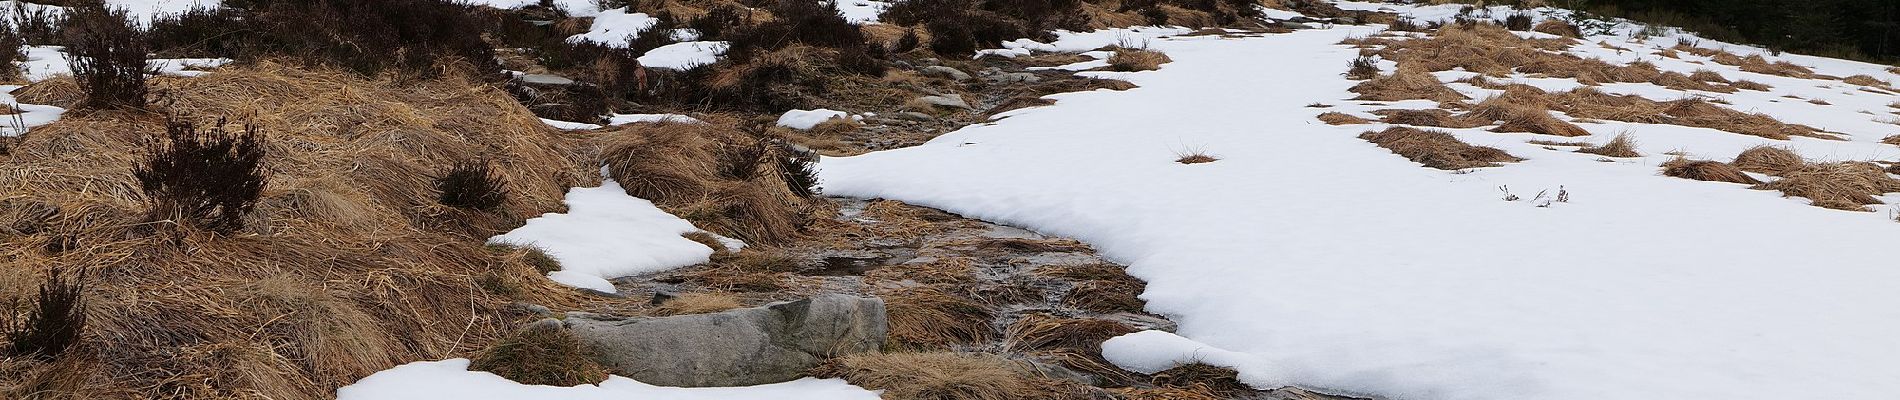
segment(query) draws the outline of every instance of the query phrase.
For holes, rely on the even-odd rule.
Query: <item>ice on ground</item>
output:
[[[601,384],[566,387],[520,384],[488,372],[468,370],[469,359],[415,362],[378,372],[337,390],[338,400],[403,400],[426,399],[487,400],[617,400],[628,399],[685,400],[763,399],[778,400],[877,400],[878,393],[854,386],[839,379],[823,379],[807,378],[782,383],[743,387],[686,388],[655,386],[618,376],[611,376]]]
[[[919,146],[819,162],[826,194],[899,200],[1090,242],[1146,283],[1148,310],[1175,318],[1179,336],[1254,359],[1234,364],[1253,384],[1271,387],[1285,384],[1402,399],[1490,400],[1513,399],[1572,400],[1638,397],[1672,399],[1889,399],[1900,387],[1900,276],[1887,252],[1900,229],[1887,212],[1847,212],[1807,206],[1806,200],[1737,185],[1658,176],[1672,149],[1723,162],[1754,144],[1789,146],[1815,160],[1894,160],[1900,151],[1876,141],[1900,127],[1875,127],[1861,105],[1900,99],[1819,81],[1769,80],[1776,92],[1723,95],[1739,109],[1751,106],[1785,120],[1816,122],[1846,133],[1846,140],[1774,140],[1700,128],[1610,122],[1581,124],[1592,136],[1569,138],[1468,129],[1448,130],[1465,142],[1501,148],[1527,161],[1456,173],[1428,169],[1355,137],[1384,125],[1328,126],[1313,117],[1328,110],[1352,113],[1413,104],[1355,105],[1340,72],[1358,51],[1335,43],[1377,28],[1344,27],[1238,39],[1192,37],[1151,41],[1175,61],[1159,70],[1122,75],[1140,89],[1065,94],[1055,106],[1024,109],[999,122],[966,127]],[[1648,157],[1614,160],[1526,143],[1535,139],[1604,142],[1627,131]],[[1825,85],[1854,106],[1769,103],[1786,91],[1818,96]],[[1871,68],[1858,63],[1783,56],[1835,76]],[[1172,162],[1183,144],[1221,154],[1221,161],[1189,167]],[[1183,346],[1188,342],[1152,339],[1108,347]],[[1162,352],[1122,361],[1179,359]],[[1740,73],[1726,66],[1702,65],[1728,75]],[[1522,199],[1502,201],[1502,188]],[[1317,101],[1335,108],[1306,108]]]
[[[849,118],[855,120],[862,117],[853,116],[847,112],[820,108],[815,110],[793,110],[785,112],[777,121],[776,125],[801,130],[808,130],[820,124],[835,118]]]
[[[489,244],[504,244],[537,248],[561,263],[561,270],[549,273],[550,279],[574,287],[611,293],[616,291],[609,278],[659,271],[706,262],[714,250],[705,245],[682,237],[684,233],[701,232],[693,224],[657,208],[649,201],[628,195],[616,182],[607,178],[600,187],[570,189],[566,196],[567,213],[549,213],[529,220],[521,227],[489,239]]]
[[[882,1],[864,0],[837,0],[835,7],[848,22],[854,24],[873,24],[878,23],[878,17],[892,3]]]
[[[629,13],[626,7],[601,11],[595,15],[588,32],[568,37],[568,41],[574,43],[591,42],[610,47],[625,48],[644,31],[653,27],[660,21],[644,13]]]
[[[638,58],[639,64],[646,67],[682,70],[695,68],[716,63],[729,46],[727,42],[721,41],[689,41],[670,44],[653,49]]]

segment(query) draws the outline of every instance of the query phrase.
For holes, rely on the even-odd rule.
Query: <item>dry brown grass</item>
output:
[[[1372,123],[1372,121],[1359,117],[1348,114],[1337,112],[1328,112],[1317,115],[1317,118],[1324,123],[1331,125],[1362,124]]]
[[[651,314],[657,316],[664,316],[713,313],[735,309],[743,306],[738,297],[729,293],[717,292],[696,292],[681,294],[664,302],[660,306],[653,309]]]
[[[1465,101],[1467,97],[1446,86],[1431,74],[1421,68],[1408,68],[1404,63],[1392,73],[1374,78],[1358,84],[1348,90],[1360,95],[1353,100],[1394,101],[1420,99],[1437,101],[1443,103]]]
[[[1622,133],[1617,135],[1610,141],[1602,145],[1588,146],[1577,150],[1577,152],[1599,155],[1609,157],[1642,157],[1642,154],[1637,151],[1637,145],[1633,137],[1626,133]]]
[[[1894,135],[1883,138],[1881,141],[1883,143],[1893,145],[1900,146],[1900,135]]]
[[[1560,19],[1551,18],[1553,19],[1547,19],[1535,25],[1532,29],[1534,31],[1548,34],[1573,38],[1581,38],[1581,32],[1574,26]]]
[[[1808,198],[1814,206],[1851,211],[1868,211],[1865,205],[1883,204],[1876,196],[1892,192],[1900,192],[1900,181],[1889,176],[1883,168],[1876,164],[1863,162],[1836,162],[1803,165],[1783,172],[1779,180],[1756,185],[1755,189],[1778,190],[1786,195]]]
[[[1767,91],[1772,90],[1772,86],[1754,81],[1746,80],[1738,80],[1731,84],[1731,86],[1737,89],[1759,91]]]
[[[1205,153],[1201,151],[1196,150],[1177,155],[1176,163],[1189,164],[1211,163],[1220,160],[1216,157]]]
[[[241,232],[227,237],[145,220],[143,198],[129,170],[142,151],[141,141],[162,131],[164,120],[152,115],[110,112],[68,115],[21,138],[0,162],[0,198],[31,199],[60,209],[32,235],[0,235],[0,259],[10,260],[0,275],[36,276],[51,268],[89,268],[90,339],[85,344],[96,357],[88,368],[107,378],[80,382],[88,397],[182,399],[260,397],[283,399],[326,398],[335,388],[403,362],[466,356],[514,328],[506,305],[518,299],[557,308],[579,305],[586,298],[547,280],[526,261],[484,248],[485,238],[519,225],[522,218],[561,209],[566,188],[598,183],[597,163],[578,139],[547,127],[503,91],[452,74],[442,80],[402,82],[363,79],[344,72],[312,71],[261,63],[194,78],[157,78],[153,83],[158,111],[204,117],[231,116],[256,123],[265,136],[267,187]],[[510,185],[511,199],[493,212],[465,212],[438,205],[429,175],[443,166],[485,155]],[[508,294],[486,291],[477,281],[503,282],[517,291]],[[71,251],[47,252],[47,242],[63,242]]]
[[[1230,368],[1194,363],[1174,367],[1152,375],[1152,382],[1158,387],[1204,391],[1225,398],[1233,398],[1256,390],[1238,380],[1238,373]]]
[[[825,378],[841,378],[852,384],[869,389],[883,391],[882,397],[890,399],[1024,400],[1041,399],[1086,399],[1078,384],[1043,377],[1029,364],[988,353],[918,352],[906,353],[859,354],[832,359],[812,371],[813,376]]]
[[[784,243],[800,234],[800,227],[824,204],[799,197],[791,192],[772,158],[778,156],[776,148],[727,126],[712,124],[657,123],[653,124],[630,124],[604,134],[602,155],[610,174],[631,195],[652,201],[662,208],[720,234],[762,244]]]
[[[1390,109],[1373,111],[1373,113],[1382,117],[1382,123],[1393,124],[1450,128],[1473,128],[1488,125],[1490,121],[1454,116],[1451,112],[1440,109]]]
[[[606,370],[591,359],[582,344],[556,321],[546,320],[527,326],[472,357],[469,369],[473,371],[486,371],[520,383],[534,385],[569,386],[600,383],[607,378]]]
[[[1772,175],[1780,175],[1785,171],[1799,167],[1806,163],[1802,157],[1789,148],[1763,145],[1750,148],[1739,153],[1731,164],[1741,170]]]
[[[1731,165],[1715,161],[1699,160],[1694,160],[1678,157],[1662,165],[1662,174],[1667,176],[1704,181],[1711,181],[1747,184],[1754,185],[1762,182],[1746,174],[1742,170]]]
[[[1126,72],[1158,70],[1161,65],[1172,61],[1168,56],[1160,52],[1145,49],[1117,48],[1112,56],[1107,60],[1109,64],[1108,69],[1113,71]]]
[[[998,333],[991,323],[996,313],[989,306],[938,287],[928,286],[919,286],[884,291],[878,294],[886,301],[891,343],[901,348],[924,349],[942,349],[957,344],[973,344],[986,342],[997,337]]]
[[[65,108],[71,108],[84,98],[84,93],[71,75],[61,75],[30,84],[15,90],[12,94],[19,103],[47,105]]]
[[[1698,98],[1693,98],[1664,102],[1658,102],[1635,96],[1609,94],[1589,88],[1580,88],[1553,96],[1557,104],[1555,108],[1574,117],[1656,124],[1668,124],[1715,129],[1740,134],[1784,140],[1792,136],[1802,136],[1836,140],[1840,138],[1804,125],[1787,124],[1766,115],[1746,113],[1713,104]]]
[[[1415,162],[1423,164],[1427,167],[1445,170],[1455,170],[1496,166],[1503,162],[1513,162],[1523,160],[1496,148],[1469,145],[1443,131],[1425,130],[1401,127],[1394,127],[1378,132],[1368,132],[1361,134],[1359,138],[1366,140]]]
[[[1868,75],[1854,75],[1843,78],[1843,82],[1854,85],[1880,87],[1883,88],[1890,86],[1888,82],[1879,79]]]

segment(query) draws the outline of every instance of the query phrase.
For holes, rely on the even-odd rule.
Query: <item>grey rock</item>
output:
[[[931,122],[936,120],[936,118],[930,115],[918,112],[910,111],[905,111],[892,114],[891,117],[895,119],[925,122]]]
[[[560,86],[571,85],[575,83],[573,80],[562,76],[542,74],[525,74],[518,77],[521,82],[526,84],[541,85]]]
[[[966,81],[972,78],[969,74],[955,68],[944,66],[933,65],[924,67],[918,70],[924,76],[938,77],[960,81]]]
[[[934,95],[930,96],[924,96],[917,99],[920,101],[934,106],[952,108],[971,109],[971,106],[959,96],[953,95]]]
[[[544,316],[551,315],[551,309],[541,305],[523,302],[515,302],[510,304],[510,307],[514,309],[531,315]]]
[[[985,77],[985,79],[991,82],[998,83],[1031,83],[1038,82],[1042,79],[1036,74],[1024,72],[1016,72],[1014,73],[1000,73]]]
[[[719,313],[650,318],[624,318],[572,312],[564,323],[578,339],[593,350],[596,360],[618,374],[653,385],[693,387],[757,385],[795,380],[826,358],[878,350],[889,333],[882,299],[830,294],[792,302],[777,303],[761,307],[731,310]]]

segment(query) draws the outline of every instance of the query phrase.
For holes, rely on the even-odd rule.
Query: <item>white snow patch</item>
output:
[[[588,32],[575,35],[568,38],[568,42],[579,43],[585,41],[597,43],[606,46],[618,48],[625,48],[644,31],[653,27],[659,20],[643,13],[629,13],[626,7],[601,11],[595,15]]]
[[[58,120],[66,109],[54,106],[19,103],[10,93],[22,87],[18,85],[0,85],[0,103],[19,109],[20,113],[14,115],[11,108],[0,108],[0,119],[0,137],[7,137],[20,136],[32,128],[48,124]]]
[[[670,44],[653,49],[638,58],[641,65],[646,67],[685,70],[716,63],[729,46],[727,42],[721,41],[690,41]]]
[[[782,115],[777,121],[776,125],[801,130],[809,130],[817,125],[835,118],[850,118],[856,120],[862,117],[853,116],[846,112],[821,108],[816,110],[791,110]]]
[[[679,400],[765,399],[778,400],[878,400],[878,393],[851,385],[840,379],[823,379],[807,378],[781,383],[744,387],[683,388],[650,385],[620,376],[611,376],[601,384],[566,387],[520,384],[488,372],[468,370],[470,360],[458,358],[439,361],[414,362],[378,372],[337,390],[338,400],[402,400],[425,399],[490,400],[611,400],[634,399]]]
[[[1242,373],[1239,380],[1257,388],[1271,389],[1274,382],[1284,382],[1289,380],[1271,365],[1255,356],[1221,349],[1191,340],[1172,333],[1150,330],[1121,335],[1101,343],[1103,357],[1115,365],[1130,371],[1147,374],[1152,374],[1183,365],[1199,363],[1213,366],[1234,368]]]
[[[550,273],[549,278],[570,286],[612,293],[615,289],[609,278],[659,271],[705,262],[714,250],[680,235],[691,232],[701,232],[693,224],[659,209],[649,201],[628,195],[616,182],[607,178],[600,187],[570,189],[566,197],[567,213],[549,213],[529,220],[521,227],[488,240],[492,244],[505,244],[538,248],[561,263],[562,270]]]
[[[1159,70],[1125,75],[1139,89],[1065,94],[1058,104],[945,134],[921,146],[825,160],[819,165],[827,194],[899,200],[1090,242],[1145,282],[1148,311],[1173,316],[1187,342],[1163,338],[1109,345],[1128,366],[1151,368],[1193,346],[1203,354],[1244,355],[1234,366],[1262,388],[1290,384],[1402,399],[1596,399],[1629,397],[1749,400],[1808,398],[1876,400],[1900,391],[1900,307],[1900,272],[1883,252],[1900,231],[1886,212],[1859,213],[1820,209],[1772,191],[1659,176],[1657,167],[1680,148],[1700,159],[1727,160],[1746,147],[1763,144],[1792,147],[1814,160],[1894,160],[1900,151],[1877,140],[1900,129],[1859,113],[1899,99],[1837,84],[1743,73],[1729,66],[1651,61],[1668,70],[1706,68],[1775,86],[1775,91],[1722,95],[1734,108],[1849,134],[1847,140],[1773,140],[1700,128],[1611,122],[1582,124],[1595,144],[1629,131],[1648,157],[1600,162],[1593,155],[1547,150],[1526,140],[1563,138],[1468,129],[1450,131],[1465,142],[1501,148],[1527,161],[1454,174],[1425,168],[1355,137],[1381,125],[1331,126],[1316,122],[1313,101],[1337,105],[1331,111],[1362,113],[1376,108],[1430,106],[1430,102],[1396,102],[1377,107],[1354,105],[1338,67],[1358,54],[1339,40],[1374,33],[1376,28],[1342,27],[1238,39],[1193,37],[1153,40],[1153,46],[1176,61]],[[1782,55],[1824,73],[1843,77],[1876,68],[1870,64]],[[1172,162],[1182,142],[1220,153],[1222,161],[1188,168]],[[1683,98],[1650,85],[1605,85],[1604,89]],[[1778,97],[1789,93],[1836,102],[1828,107]],[[1054,51],[1060,48],[1019,42],[1015,48]],[[1523,199],[1500,201],[1502,186]],[[1571,50],[1594,52],[1596,38]],[[1570,202],[1549,202],[1561,187]],[[1143,345],[1174,350],[1139,353]]]
[[[127,11],[129,17],[134,21],[144,24],[149,24],[154,19],[164,15],[177,14],[196,8],[207,8],[214,9],[222,7],[221,0],[104,0],[107,7],[121,8]]]
[[[704,122],[687,115],[675,114],[615,114],[610,117],[610,125],[620,125],[636,123],[659,123],[663,122],[693,124],[704,124]]]
[[[574,122],[550,119],[546,118],[539,118],[543,123],[557,129],[568,130],[591,130],[603,127],[597,124]]]
[[[873,24],[878,23],[878,17],[891,3],[882,1],[864,0],[838,0],[835,7],[847,21],[853,24]]]

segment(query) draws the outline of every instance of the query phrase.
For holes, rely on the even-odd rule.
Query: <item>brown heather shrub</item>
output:
[[[1357,80],[1362,80],[1371,79],[1378,76],[1379,72],[1375,59],[1368,57],[1361,56],[1350,61],[1348,71],[1344,74],[1348,79]]]
[[[1602,145],[1585,147],[1576,151],[1582,153],[1594,154],[1609,157],[1619,157],[1623,158],[1634,157],[1642,157],[1642,154],[1637,151],[1637,147],[1633,138],[1628,133],[1621,133],[1616,136],[1610,141]]]
[[[1731,164],[1736,167],[1745,171],[1774,175],[1779,175],[1788,170],[1799,167],[1805,164],[1805,160],[1791,149],[1784,147],[1779,147],[1762,145],[1747,149],[1737,155]]]
[[[1734,166],[1715,161],[1694,160],[1678,157],[1662,165],[1662,174],[1666,176],[1704,181],[1728,182],[1752,185],[1762,183]]]
[[[1169,57],[1160,52],[1144,49],[1117,48],[1108,60],[1109,70],[1123,72],[1148,71],[1159,69],[1161,65],[1172,61]]]
[[[569,386],[600,383],[607,378],[605,369],[592,360],[583,345],[556,320],[542,320],[524,327],[511,336],[500,341],[474,356],[469,367],[473,371],[487,371],[519,383],[532,385]]]
[[[1330,125],[1363,124],[1371,123],[1372,121],[1348,114],[1337,112],[1327,112],[1318,115],[1317,118],[1321,121]]]
[[[1833,163],[1808,164],[1783,172],[1779,180],[1756,185],[1754,189],[1778,190],[1789,196],[1807,197],[1814,206],[1851,211],[1867,211],[1865,205],[1882,203],[1876,196],[1892,192],[1900,192],[1900,181],[1889,176],[1884,169],[1876,164],[1863,162],[1837,162]]]
[[[1513,162],[1523,160],[1496,148],[1470,145],[1459,140],[1447,132],[1399,127],[1393,127],[1379,132],[1368,132],[1361,134],[1359,138],[1366,140],[1406,158],[1431,168],[1450,170],[1498,166],[1501,162]]]

